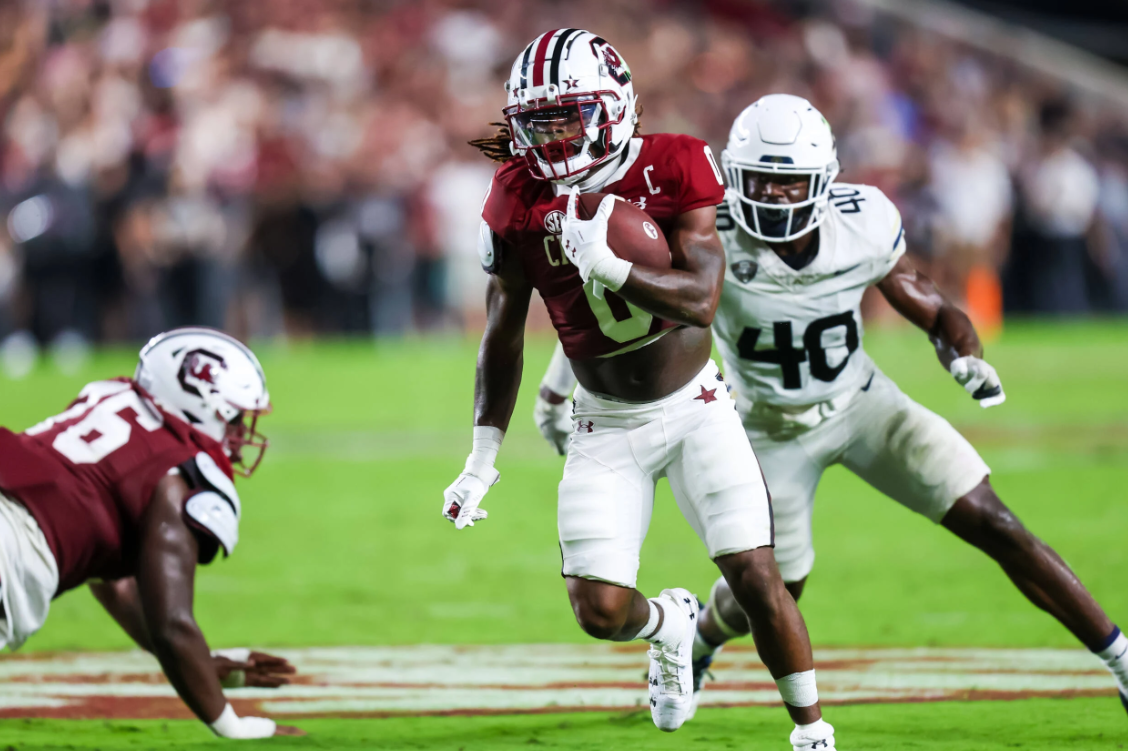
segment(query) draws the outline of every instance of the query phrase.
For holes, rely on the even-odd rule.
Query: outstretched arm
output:
[[[88,585],[93,595],[113,618],[133,640],[139,646],[150,653],[154,652],[145,623],[135,577],[129,577],[119,580],[92,582]]]
[[[285,658],[247,649],[216,650],[212,654],[213,670],[225,688],[253,687],[260,688],[276,688],[290,683],[289,676],[295,674],[296,670]],[[118,580],[90,582],[88,586],[97,600],[132,639],[144,650],[153,654],[154,650],[146,627],[136,578],[129,577]]]
[[[502,431],[506,431],[516,401],[522,373],[525,323],[533,289],[524,278],[516,253],[503,251],[499,268],[489,279],[487,289],[487,321],[480,347],[475,378],[475,402],[474,425],[494,427]]]
[[[896,311],[917,326],[927,332],[941,363],[956,379],[984,408],[1001,403],[1006,400],[995,369],[983,361],[983,348],[973,324],[966,314],[943,296],[932,280],[915,268],[907,256],[902,256],[887,275],[876,286]]]
[[[475,401],[472,451],[466,461],[462,473],[444,492],[443,515],[461,529],[485,518],[489,515],[479,505],[489,488],[499,480],[499,474],[494,465],[514,408],[520,383],[523,363],[524,328],[532,291],[521,270],[519,258],[503,246],[497,268],[489,280],[487,290],[487,323],[480,347],[475,380]]]
[[[274,722],[263,718],[238,718],[226,700],[206,641],[193,616],[194,577],[198,556],[198,542],[183,517],[183,505],[190,493],[187,483],[178,475],[168,475],[161,480],[143,520],[136,583],[136,593],[151,647],[169,680],[188,707],[218,735],[230,738],[258,738],[272,736],[277,731]]]
[[[974,326],[966,314],[943,296],[931,279],[915,268],[907,256],[902,256],[891,271],[876,286],[896,311],[927,333],[935,348],[939,359],[946,369],[950,368],[952,361],[963,356],[983,357],[983,349]]]

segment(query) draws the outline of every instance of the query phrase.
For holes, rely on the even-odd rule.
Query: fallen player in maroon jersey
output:
[[[195,566],[212,562],[221,548],[229,556],[237,543],[241,506],[233,481],[236,470],[248,477],[261,459],[267,443],[255,430],[258,417],[271,410],[264,374],[254,354],[236,339],[206,328],[176,329],[152,339],[142,351],[134,379],[120,378],[88,384],[66,411],[17,434],[0,427],[0,645],[17,649],[45,623],[51,599],[84,584],[138,645],[155,655],[172,685],[189,708],[220,737],[245,739],[301,733],[264,718],[237,716],[223,694],[223,686],[279,687],[296,671],[285,659],[249,650],[211,651],[193,616]],[[246,455],[258,452],[252,463]]]

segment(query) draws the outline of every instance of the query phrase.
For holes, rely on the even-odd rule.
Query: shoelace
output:
[[[652,659],[657,658],[660,674],[659,680],[664,693],[682,694],[680,679],[680,667],[675,659],[671,659],[667,650],[652,647],[648,652],[648,656]]]

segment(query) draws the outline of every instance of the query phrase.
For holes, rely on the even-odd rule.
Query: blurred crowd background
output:
[[[0,338],[10,346],[142,339],[169,327],[193,323],[225,328],[242,336],[301,336],[335,332],[372,335],[473,326],[482,312],[484,280],[474,248],[481,201],[495,166],[465,142],[490,133],[504,103],[503,80],[515,55],[542,30],[583,24],[616,45],[633,70],[644,132],[682,131],[706,139],[719,154],[735,114],[762,94],[785,91],[809,97],[826,115],[837,134],[843,181],[877,184],[902,208],[912,252],[949,294],[988,314],[996,307],[1012,313],[1080,314],[1128,311],[1128,116],[1122,106],[1072,88],[1061,80],[848,1],[477,0],[0,0]]]

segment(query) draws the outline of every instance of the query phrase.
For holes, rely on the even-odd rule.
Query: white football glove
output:
[[[474,526],[475,522],[488,517],[488,512],[478,506],[490,487],[498,481],[500,476],[499,472],[491,466],[479,466],[472,470],[467,467],[444,492],[443,516],[454,523],[457,529],[461,530],[467,526]]]
[[[537,394],[534,410],[534,420],[541,434],[549,444],[553,446],[560,455],[565,455],[573,429],[570,406],[568,399],[558,404],[553,404]]]
[[[981,407],[986,408],[1002,404],[1006,398],[998,375],[995,369],[982,359],[972,356],[965,356],[953,360],[950,366],[950,371],[956,381],[962,385],[969,394],[980,403]]]
[[[607,239],[609,219],[617,199],[610,195],[602,200],[594,217],[590,220],[579,219],[578,206],[579,188],[573,185],[569,198],[562,227],[561,242],[569,261],[576,267],[585,283],[593,279],[613,291],[617,291],[622,287],[630,273],[631,263],[616,256],[608,245]]]
[[[274,735],[277,727],[274,721],[267,718],[253,717],[238,717],[228,702],[219,718],[208,725],[216,736],[229,739],[254,739],[267,738]]]

